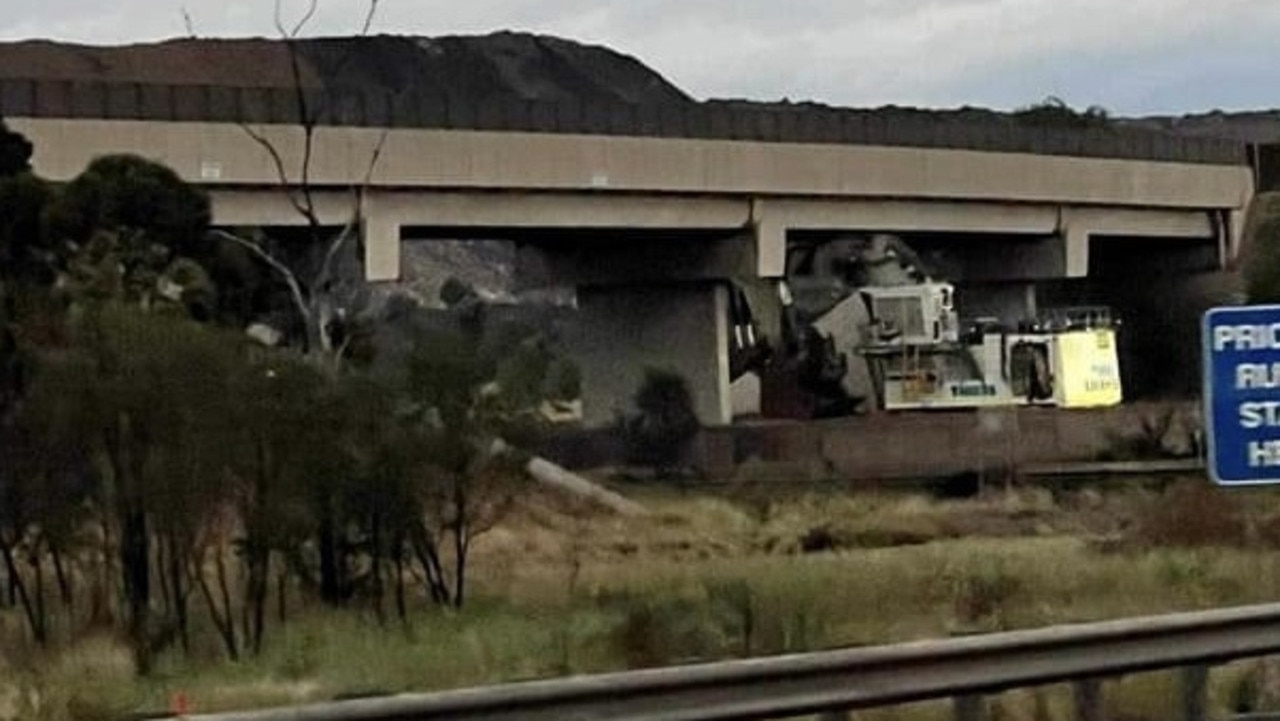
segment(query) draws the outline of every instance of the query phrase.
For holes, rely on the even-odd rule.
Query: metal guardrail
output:
[[[1029,463],[1017,466],[1018,475],[1028,477],[1100,476],[1183,474],[1203,471],[1206,466],[1203,458],[1162,459],[1138,461],[1094,462]]]
[[[1280,652],[1280,604],[1077,625],[937,641],[525,683],[424,695],[409,695],[265,711],[197,716],[198,721],[407,721],[412,720],[487,721],[720,721],[784,718],[816,713],[833,720],[853,710],[954,697],[959,721],[981,718],[981,697],[1023,687],[1075,682],[1078,718],[1102,719],[1104,679],[1132,673],[1183,668],[1183,716],[1188,721],[1204,719],[1210,665]]]

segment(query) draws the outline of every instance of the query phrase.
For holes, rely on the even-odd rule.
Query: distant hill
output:
[[[639,61],[609,49],[541,35],[502,32],[481,36],[448,36],[436,38],[393,36],[303,39],[299,41],[302,82],[309,87],[382,91],[394,94],[457,97],[479,100],[501,97],[549,101],[652,103],[692,102],[689,96]],[[280,40],[256,39],[181,39],[123,46],[91,46],[43,41],[0,43],[0,79],[87,80],[179,85],[210,85],[289,88],[295,85],[286,47]]]

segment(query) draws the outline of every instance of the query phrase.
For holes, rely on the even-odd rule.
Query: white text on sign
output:
[[[1256,441],[1248,443],[1249,466],[1253,468],[1270,467],[1280,467],[1280,440],[1270,440],[1266,441]]]
[[[1213,348],[1215,352],[1221,352],[1225,350],[1240,351],[1280,350],[1280,322],[1275,324],[1220,326],[1213,329]]]

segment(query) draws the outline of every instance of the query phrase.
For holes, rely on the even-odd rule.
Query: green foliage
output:
[[[52,248],[47,243],[42,224],[42,216],[53,196],[53,191],[49,184],[28,173],[0,177],[0,208],[5,209],[0,215],[0,282],[42,282],[47,285],[51,280],[48,274],[52,259]]]
[[[199,256],[204,250],[204,238],[211,216],[208,198],[203,192],[181,180],[176,173],[164,165],[134,155],[108,155],[97,158],[65,188],[50,211],[51,231],[57,236],[81,244],[89,242],[98,231],[108,231],[121,235],[123,243],[129,247],[128,261],[143,262],[152,259],[153,254],[166,260],[176,255]]]
[[[20,324],[29,321],[25,312],[38,294],[37,288],[51,286],[53,278],[49,252],[43,240],[41,219],[52,193],[51,187],[29,173],[30,145],[19,135],[9,132],[0,120],[0,251],[0,423],[4,420],[20,396],[27,369],[22,346]]]
[[[1257,304],[1267,304],[1280,302],[1280,193],[1257,194],[1250,206],[1246,223],[1242,260],[1248,301]]]
[[[29,172],[31,168],[30,161],[33,151],[33,147],[29,140],[19,133],[9,129],[2,119],[0,119],[0,178],[6,178]]]
[[[1051,128],[1106,128],[1110,121],[1110,114],[1106,109],[1099,106],[1091,106],[1083,111],[1076,111],[1060,98],[1051,95],[1040,103],[1024,107],[1014,111],[1013,116],[1017,122],[1033,126]]]
[[[596,599],[598,607],[619,618],[611,639],[616,652],[631,669],[648,668],[721,657],[732,642],[728,633],[729,620],[716,612],[722,609],[696,588],[685,592],[647,593],[604,593]]]
[[[165,167],[131,156],[103,157],[59,190],[30,176],[20,147],[15,172],[0,179],[0,395],[0,578],[19,601],[34,643],[55,643],[84,624],[114,625],[144,674],[169,646],[194,647],[190,606],[200,605],[230,660],[260,653],[272,617],[287,615],[289,597],[372,609],[382,621],[389,596],[404,620],[415,597],[437,605],[463,605],[471,543],[503,517],[522,488],[528,457],[517,449],[541,430],[546,400],[578,392],[576,371],[535,328],[492,322],[478,296],[456,289],[459,303],[436,327],[416,335],[412,352],[382,356],[383,330],[335,311],[362,307],[364,287],[304,288],[303,321],[345,326],[328,337],[371,362],[356,366],[294,348],[267,350],[251,344],[238,332],[245,320],[279,304],[269,296],[281,287],[234,239],[208,246],[209,201]],[[71,597],[92,583],[92,619]],[[63,605],[50,604],[49,579],[56,576]]]
[[[1022,580],[998,560],[959,573],[951,579],[951,594],[956,620],[969,627],[988,623],[993,630],[1006,630],[1010,628],[1009,615],[1014,602],[1024,590]]]
[[[693,408],[692,395],[685,379],[676,373],[657,369],[647,369],[644,380],[634,399],[637,412],[623,420],[624,437],[632,461],[653,468],[661,478],[672,474],[683,462],[700,426]]]

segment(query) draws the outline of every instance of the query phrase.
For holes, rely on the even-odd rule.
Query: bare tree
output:
[[[306,228],[311,249],[324,248],[321,261],[310,275],[289,260],[264,237],[248,237],[225,231],[216,231],[216,236],[244,248],[267,266],[287,286],[293,309],[305,330],[305,351],[308,356],[329,360],[335,369],[340,366],[350,340],[346,329],[365,308],[366,298],[362,273],[351,272],[358,263],[342,262],[356,252],[362,225],[365,194],[380,161],[389,130],[384,128],[371,152],[363,177],[349,188],[352,202],[350,219],[334,234],[326,225],[318,208],[317,189],[312,178],[317,131],[326,111],[324,92],[314,96],[305,79],[299,37],[318,11],[318,0],[310,0],[300,18],[291,24],[285,21],[281,0],[275,0],[275,28],[287,52],[298,129],[303,137],[298,167],[291,173],[282,151],[267,134],[245,122],[240,127],[270,158],[282,191]],[[359,37],[366,37],[375,20],[380,0],[370,0]],[[337,64],[340,71],[356,52],[354,48]]]

